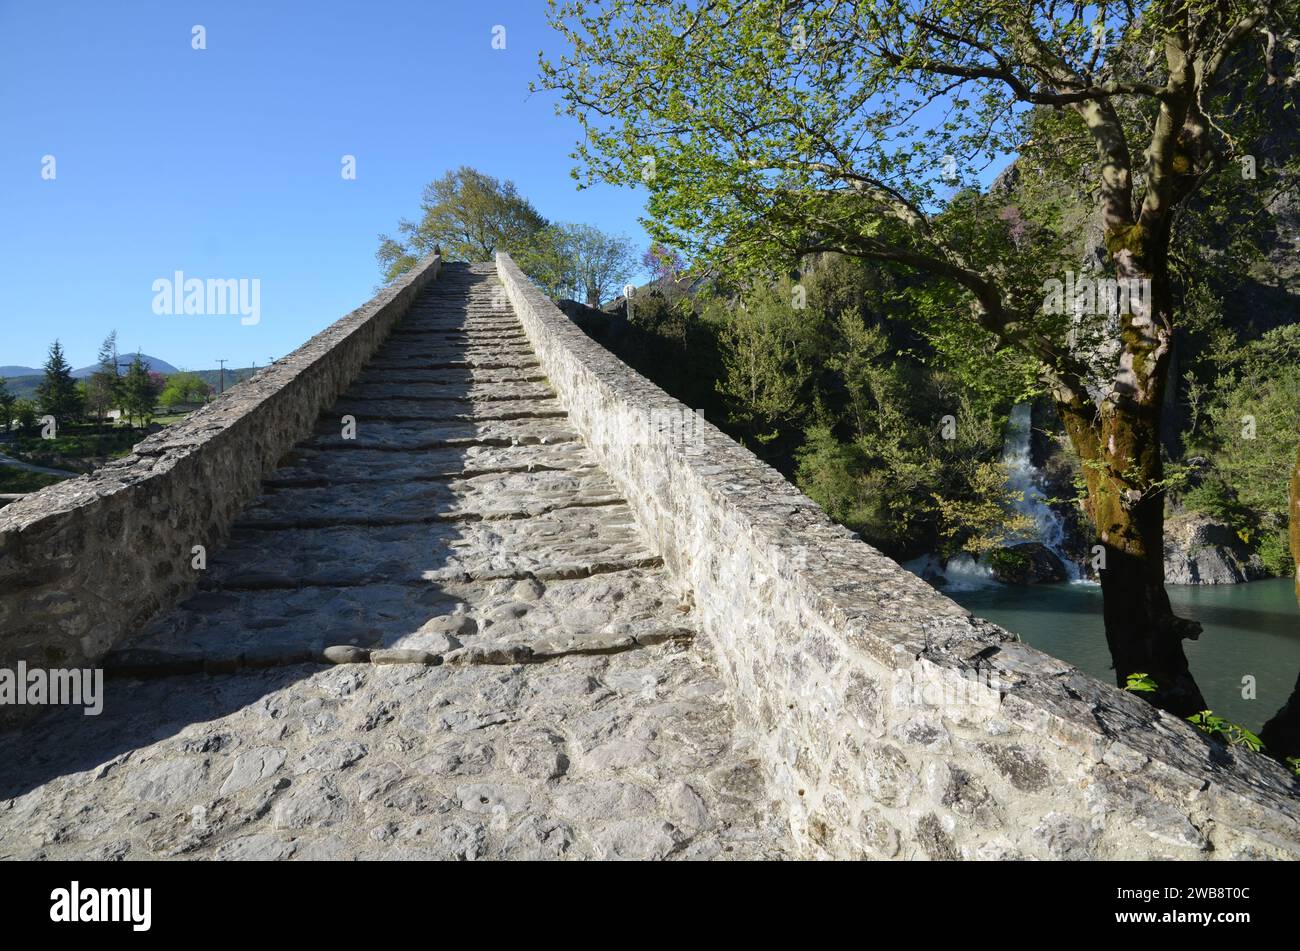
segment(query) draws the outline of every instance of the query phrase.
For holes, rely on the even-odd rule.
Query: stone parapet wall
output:
[[[286,356],[180,422],[140,442],[130,455],[93,472],[34,493],[0,510],[0,665],[81,666],[91,663],[176,601],[196,583],[193,546],[211,551],[224,540],[235,516],[257,495],[261,481],[294,444],[311,434],[320,413],[335,402],[410,306],[418,292],[439,273],[440,257],[426,257],[408,274]]]
[[[741,725],[786,812],[801,855],[839,858],[1300,858],[1300,787],[1281,766],[1258,754],[1216,744],[1180,720],[1019,642],[999,627],[978,619],[826,517],[817,506],[771,468],[588,338],[502,253],[497,269],[545,371],[575,425],[622,492],[676,580],[694,599],[696,616],[720,657]]]

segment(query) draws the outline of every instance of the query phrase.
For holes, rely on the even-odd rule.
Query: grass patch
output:
[[[0,493],[6,494],[13,493],[30,493],[59,482],[64,481],[64,478],[43,473],[35,472],[8,466],[0,466]],[[69,477],[75,474],[70,473]]]
[[[56,458],[73,459],[106,458],[112,459],[126,455],[146,434],[142,431],[116,427],[100,430],[93,426],[70,426],[61,429],[55,439],[43,439],[37,435],[20,435],[16,441],[15,450],[34,464],[47,465]]]

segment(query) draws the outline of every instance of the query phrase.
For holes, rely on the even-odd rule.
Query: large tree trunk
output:
[[[1182,641],[1199,635],[1200,625],[1175,616],[1164,587],[1163,492],[1140,492],[1135,486],[1158,484],[1163,475],[1159,448],[1159,412],[1157,407],[1104,405],[1098,417],[1082,421],[1076,407],[1058,406],[1076,450],[1083,460],[1089,514],[1095,524],[1103,553],[1100,570],[1105,631],[1118,685],[1124,687],[1130,674],[1146,674],[1158,685],[1156,693],[1143,695],[1160,707],[1185,718],[1206,708],[1206,704],[1190,672]]]
[[[1119,366],[1112,389],[1097,402],[1078,396],[1058,403],[1058,412],[1083,463],[1087,495],[1086,504],[1105,556],[1100,566],[1105,631],[1118,685],[1124,687],[1130,674],[1144,674],[1156,682],[1156,692],[1142,695],[1158,706],[1184,718],[1206,709],[1205,701],[1191,674],[1182,641],[1200,635],[1200,624],[1175,616],[1164,586],[1164,505],[1161,422],[1172,332],[1172,298],[1161,254],[1148,252],[1147,265],[1155,265],[1153,274],[1136,269],[1131,252],[1115,254],[1118,279],[1150,279],[1151,289],[1146,305],[1120,315]]]
[[[1288,701],[1263,728],[1260,735],[1267,752],[1280,759],[1291,757],[1300,757],[1300,676],[1298,676],[1296,686]],[[1296,601],[1300,602],[1300,448],[1297,448],[1297,461],[1290,478],[1289,513],[1290,545],[1293,559],[1296,565],[1295,576]]]

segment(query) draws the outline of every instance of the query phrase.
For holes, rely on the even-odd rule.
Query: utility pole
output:
[[[228,359],[223,358],[218,360],[220,370],[219,395],[224,392],[224,364]]]

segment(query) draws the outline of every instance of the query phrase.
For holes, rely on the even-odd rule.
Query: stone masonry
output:
[[[0,858],[762,858],[788,854],[787,828],[768,798],[760,765],[736,735],[731,704],[706,643],[697,639],[690,597],[674,588],[618,491],[596,464],[550,389],[490,265],[447,265],[346,393],[268,479],[211,559],[194,594],[104,657],[111,676],[102,716],[57,710],[0,739]],[[355,439],[344,436],[345,416],[355,420]]]
[[[221,545],[235,516],[258,494],[261,481],[291,447],[309,433],[316,419],[356,377],[425,285],[439,274],[440,257],[432,255],[364,305],[343,317],[291,353],[182,421],[140,442],[129,456],[114,461],[90,475],[68,480],[0,509],[0,667],[24,662],[41,666],[73,666],[96,659],[180,598],[197,580],[190,553],[195,545],[210,549]],[[0,708],[0,723],[21,710]]]
[[[978,619],[826,517],[816,505],[767,465],[590,340],[525,278],[508,255],[498,255],[498,270],[543,370],[599,464],[616,484],[673,577],[692,593],[696,624],[715,650],[747,744],[762,764],[771,793],[787,815],[797,856],[841,858],[1300,858],[1300,784],[1280,764],[1245,750],[1216,744],[1184,722],[1025,645],[998,627]]]
[[[0,857],[439,858],[1300,858],[1299,784],[1270,759],[1214,743],[1185,723],[1039,652],[967,612],[839,526],[768,466],[588,339],[502,254],[494,266],[430,262],[257,379],[142,446],[121,464],[25,499],[0,513],[0,645],[5,657],[100,662],[112,673],[101,717],[55,709],[0,736]],[[185,574],[173,552],[196,534],[211,542],[205,568]]]

